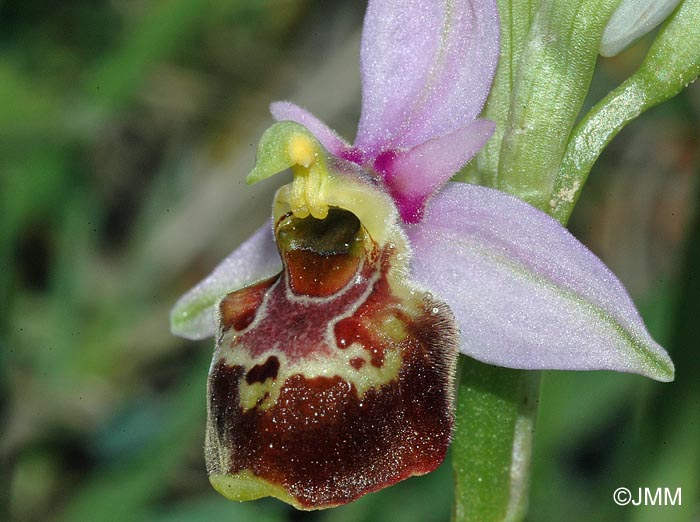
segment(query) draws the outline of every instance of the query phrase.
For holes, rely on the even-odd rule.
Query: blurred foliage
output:
[[[0,3],[0,401],[0,520],[39,521],[353,520],[448,520],[452,496],[449,466],[332,511],[300,514],[273,499],[240,505],[221,498],[208,486],[202,455],[206,375],[212,343],[190,343],[169,336],[167,313],[173,302],[266,217],[273,184],[242,190],[256,140],[270,121],[265,105],[284,96],[309,105],[348,136],[358,113],[357,36],[364,5],[350,0],[107,0],[6,0]],[[677,366],[677,382],[665,385],[632,376],[603,373],[545,373],[535,453],[530,520],[698,521],[700,492],[700,219],[698,215],[698,137],[700,133],[700,91],[694,86],[673,101],[653,110],[623,132],[598,162],[570,227],[621,276],[640,305],[654,335],[668,347]],[[616,507],[611,494],[618,487],[683,487],[683,507]],[[643,56],[645,41],[613,60],[602,60],[591,93],[592,103],[626,77]]]

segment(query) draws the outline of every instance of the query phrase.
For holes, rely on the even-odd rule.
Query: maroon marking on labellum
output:
[[[297,295],[306,295],[312,297],[327,297],[337,293],[348,284],[358,269],[360,261],[358,257],[345,253],[341,254],[321,254],[306,250],[291,250],[285,253],[285,259],[289,275],[289,282],[292,289]]]
[[[349,362],[350,366],[357,370],[360,370],[365,365],[366,361],[359,357],[355,357],[357,358],[351,358]]]
[[[388,338],[386,332],[382,332],[381,327],[383,320],[393,316],[405,324],[412,320],[398,307],[400,301],[393,296],[386,277],[383,275],[375,284],[373,291],[352,316],[339,320],[334,327],[334,332],[338,348],[346,348],[356,342],[369,352],[371,365],[379,368],[383,366],[386,348],[392,344]]]
[[[337,346],[342,349],[349,348],[352,344],[356,342],[360,344],[364,347],[368,345],[370,341],[364,327],[361,322],[354,317],[349,317],[338,322],[334,327],[334,333]]]
[[[263,358],[274,344],[284,352],[291,365],[300,359],[315,355],[330,355],[336,348],[327,344],[325,326],[353,309],[369,288],[371,275],[379,269],[374,254],[368,254],[367,259],[355,274],[352,284],[340,294],[304,303],[291,299],[287,288],[288,274],[283,271],[277,284],[270,286],[268,292],[266,312],[255,327],[240,334],[236,340],[236,349],[243,349],[253,358]],[[226,297],[232,299],[233,293]]]
[[[449,444],[452,428],[452,374],[454,367],[456,334],[444,317],[438,318],[428,312],[435,303],[426,303],[425,312],[410,326],[411,334],[401,345],[403,360],[397,378],[377,388],[371,388],[360,398],[354,385],[337,376],[308,378],[296,373],[286,380],[275,403],[267,409],[254,408],[246,410],[239,406],[239,382],[243,375],[243,368],[220,361],[213,366],[209,381],[211,433],[216,433],[215,442],[208,453],[208,469],[211,474],[233,474],[248,469],[257,476],[287,490],[303,508],[312,509],[342,504],[411,476],[432,472],[443,460]],[[220,462],[231,462],[230,469],[220,469]]]
[[[246,288],[230,293],[223,298],[219,306],[220,307],[222,331],[224,332],[233,327],[237,331],[243,330],[251,324],[262,301],[266,292],[278,279],[279,275],[255,284]]]
[[[275,402],[264,409],[260,405],[247,409],[240,406],[239,383],[246,373],[241,366],[220,361],[213,365],[209,381],[209,447],[206,455],[209,474],[233,474],[247,470],[264,480],[282,487],[305,509],[314,509],[342,504],[411,476],[434,470],[443,460],[449,444],[453,422],[452,384],[456,357],[457,334],[446,306],[425,297],[414,304],[418,307],[417,317],[402,311],[401,302],[392,292],[387,277],[393,251],[382,254],[380,266],[366,264],[357,282],[337,298],[303,306],[286,299],[284,278],[270,289],[266,316],[253,329],[231,339],[225,339],[220,349],[228,353],[242,350],[260,358],[273,343],[284,350],[287,362],[331,349],[323,343],[326,326],[364,296],[371,280],[375,281],[368,296],[347,321],[346,343],[359,338],[371,357],[371,365],[382,366],[386,348],[398,349],[402,358],[397,378],[369,389],[360,397],[354,385],[340,377],[307,377],[299,373],[293,374],[283,383]],[[380,327],[390,315],[402,322],[407,334],[403,340],[395,342]],[[221,469],[222,462],[230,462],[228,469]],[[381,276],[376,279],[371,277],[378,269]],[[431,311],[437,306],[441,310],[437,315]]]
[[[263,383],[268,379],[276,379],[280,366],[279,359],[275,356],[269,356],[265,363],[256,365],[247,372],[245,376],[245,380],[249,385],[258,382]]]
[[[370,355],[370,363],[374,366],[378,368],[383,366],[385,350],[388,343],[383,340],[374,332],[370,330],[362,319],[357,319],[355,315],[337,322],[334,328],[337,346],[342,349],[349,347],[355,342],[359,343]]]

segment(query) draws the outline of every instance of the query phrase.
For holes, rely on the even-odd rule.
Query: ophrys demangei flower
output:
[[[274,496],[305,510],[335,506],[408,477],[433,471],[444,459],[452,431],[455,362],[458,352],[490,364],[523,369],[605,369],[638,373],[660,380],[671,380],[674,368],[665,351],[652,340],[621,283],[598,259],[553,219],[515,198],[492,189],[447,181],[478,151],[494,130],[491,122],[477,119],[488,93],[498,59],[498,18],[495,2],[369,1],[361,52],[363,87],[362,112],[355,144],[351,146],[305,110],[284,101],[271,106],[276,123],[262,137],[250,184],[290,168],[294,179],[275,194],[272,219],[227,258],[213,273],[180,299],[172,311],[172,332],[194,340],[215,336],[217,343],[208,383],[207,467],[215,489],[235,501]]]

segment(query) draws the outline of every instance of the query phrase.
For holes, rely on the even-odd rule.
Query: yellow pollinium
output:
[[[323,193],[328,171],[317,143],[306,134],[299,132],[290,136],[288,144],[288,152],[290,159],[293,164],[292,171],[294,178],[291,188],[288,194],[288,203],[294,215],[299,218],[305,218],[310,215],[318,219],[323,219],[327,217],[329,207],[324,201]]]
[[[318,151],[316,146],[313,141],[308,135],[300,132],[294,134],[289,138],[288,151],[289,156],[292,163],[306,168],[310,167],[316,158]]]

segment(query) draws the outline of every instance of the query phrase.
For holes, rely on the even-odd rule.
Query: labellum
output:
[[[217,345],[209,377],[206,458],[211,482],[220,493],[238,501],[273,495],[302,509],[318,509],[342,504],[411,476],[431,472],[443,461],[450,441],[453,419],[453,385],[458,336],[449,308],[428,293],[413,287],[406,277],[409,254],[401,227],[390,225],[399,215],[387,196],[374,188],[357,167],[330,158],[308,134],[292,132],[286,144],[295,180],[277,193],[274,217],[274,234],[283,265],[281,274],[226,295],[220,303]]]

